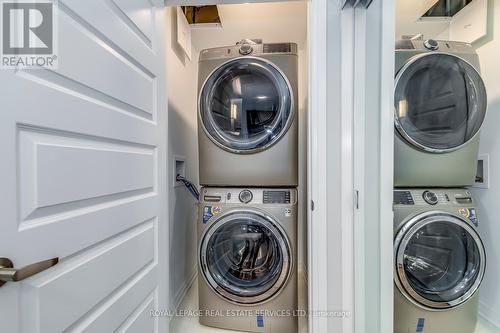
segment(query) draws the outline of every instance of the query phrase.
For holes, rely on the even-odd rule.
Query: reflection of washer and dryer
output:
[[[487,103],[485,87],[479,73],[479,59],[473,48],[467,43],[427,40],[401,40],[396,45],[395,114],[395,126],[394,205],[394,250],[395,258],[394,333],[420,332],[427,333],[439,333],[447,331],[457,333],[474,333],[478,311],[478,291],[483,278],[486,264],[485,251],[477,230],[477,211],[469,190],[456,188],[474,184],[476,173],[479,144],[479,132],[485,118]],[[433,187],[426,190],[418,187]]]
[[[475,51],[469,44],[458,42],[426,40],[401,40],[396,45],[395,120],[396,129],[395,142],[395,186],[424,186],[443,187],[472,185],[475,180],[479,142],[478,134],[486,114],[487,101],[485,87],[479,73],[479,59]]]
[[[475,204],[469,191],[465,189],[399,189],[394,191],[394,220],[395,241],[394,245],[395,263],[395,281],[397,288],[395,292],[395,333],[419,332],[430,333],[452,332],[457,333],[474,333],[478,311],[478,290],[485,272],[485,251],[481,239],[476,230],[477,220]]]
[[[297,243],[297,190],[288,188],[281,189],[203,188],[200,200],[200,212],[198,227],[198,243],[200,275],[198,282],[199,288],[200,324],[221,328],[257,332],[290,333],[297,331],[297,318],[294,312],[297,308],[297,277],[296,273]]]
[[[198,124],[200,176],[200,184],[210,186],[298,186],[298,127],[297,96],[298,68],[297,45],[293,43],[257,44],[245,39],[236,46],[214,48],[205,50],[200,53],[199,68],[199,119]]]

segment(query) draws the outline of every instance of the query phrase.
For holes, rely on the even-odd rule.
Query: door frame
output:
[[[309,71],[307,193],[308,269],[309,333],[334,331],[343,333],[392,332],[393,312],[392,192],[393,188],[393,102],[394,0],[373,0],[369,9],[359,7],[366,2],[353,1],[355,8],[346,4],[346,0],[306,0],[308,4],[308,33]],[[165,6],[255,3],[298,0],[165,0]],[[354,311],[354,320],[329,320],[327,316],[310,315],[321,311],[338,310]],[[329,142],[329,127],[331,120],[341,123],[340,143]],[[367,175],[365,162],[377,169],[378,177],[374,180]],[[365,121],[366,116],[375,112],[376,121],[368,132]],[[331,174],[337,174],[339,183],[332,187],[327,180]],[[364,70],[371,65],[381,69],[364,77]],[[340,242],[331,245],[330,235],[340,234]],[[376,195],[373,205],[364,204],[369,195]],[[368,88],[364,80],[369,80],[376,85]],[[377,161],[374,166],[367,158],[376,157]],[[378,96],[375,106],[371,104],[374,95]],[[379,57],[371,58],[371,52],[377,52]],[[365,268],[366,261],[372,262],[369,269]],[[375,226],[366,233],[365,226]],[[366,153],[376,148],[375,154]],[[365,246],[366,241],[371,241],[371,246]],[[331,100],[338,101],[333,108]],[[375,143],[367,148],[367,142]],[[373,304],[379,310],[373,312]]]
[[[325,250],[327,242],[326,233],[327,220],[325,195],[326,191],[322,177],[327,174],[326,165],[326,156],[327,146],[324,139],[326,132],[324,127],[318,124],[324,124],[324,119],[328,111],[328,93],[326,89],[329,72],[325,71],[327,61],[328,43],[328,32],[327,28],[328,14],[328,0],[304,0],[308,2],[308,53],[309,58],[308,71],[308,130],[307,197],[307,224],[308,236],[307,252],[308,310],[313,313],[328,310],[328,294],[324,292],[330,285],[327,274],[328,260]],[[302,0],[165,0],[166,6],[211,5],[298,1]],[[327,332],[326,317],[309,316],[309,332]],[[345,295],[349,295],[349,302],[353,302],[354,293],[347,291],[352,289],[352,283],[345,281],[350,285],[349,289],[342,287],[338,290],[347,290]],[[311,204],[313,200],[318,208],[313,211]],[[342,252],[342,246],[338,246],[338,252]],[[352,196],[352,185],[348,191]],[[343,264],[350,266],[349,260]],[[340,39],[337,47],[340,51]]]
[[[352,311],[355,320],[334,321],[324,317],[310,316],[309,327],[311,332],[375,332],[384,333],[393,331],[393,214],[392,210],[394,121],[393,110],[395,11],[395,0],[374,0],[370,2],[355,0],[312,0],[310,4],[309,41],[310,48],[309,89],[309,120],[308,192],[309,262],[309,299],[311,311],[332,310]]]
[[[357,194],[354,212],[354,227],[355,315],[355,332],[393,332],[393,322],[394,283],[393,276],[394,265],[393,242],[393,212],[392,208],[393,194],[394,136],[394,54],[395,32],[395,0],[373,0],[367,9],[356,8],[354,17],[355,25],[354,59],[354,107],[353,111],[354,123],[353,127],[354,143],[354,187]]]

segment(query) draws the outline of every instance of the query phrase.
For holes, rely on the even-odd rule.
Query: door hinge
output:
[[[359,191],[357,190],[355,190],[354,195],[354,205],[355,209],[359,209]]]
[[[311,211],[314,211],[315,207],[315,204],[313,200],[311,200]]]

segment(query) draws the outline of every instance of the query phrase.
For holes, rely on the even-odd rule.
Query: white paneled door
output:
[[[8,282],[0,287],[0,332],[10,333],[99,332],[167,332],[165,319],[150,317],[150,309],[165,309],[167,299],[166,274],[166,125],[164,37],[164,9],[147,0],[58,0],[58,69],[0,70],[0,257],[9,258],[16,269],[50,258],[60,258],[58,264],[19,282]]]

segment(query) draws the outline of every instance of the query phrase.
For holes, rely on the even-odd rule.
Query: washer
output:
[[[198,229],[199,278],[198,283],[199,290],[200,324],[219,328],[255,332],[289,333],[298,331],[297,290],[297,235],[297,193],[295,189],[202,188]]]
[[[459,42],[427,40],[403,40],[396,43],[395,55],[396,59],[395,98],[395,177],[394,182],[396,187],[460,187],[474,184],[476,174],[479,143],[479,132],[486,114],[487,102],[486,90],[480,74],[479,60],[477,54],[470,44]]]
[[[394,248],[395,265],[394,320],[394,333],[418,332],[431,333],[453,332],[458,333],[474,333],[478,311],[478,291],[483,280],[486,264],[485,250],[481,239],[476,230],[478,222],[476,207],[469,191],[465,189],[400,189],[394,191],[394,229],[395,233]]]
[[[200,53],[199,68],[199,82],[198,128],[200,184],[207,186],[298,186],[298,121],[297,102],[298,67],[297,44],[291,43],[261,44],[246,39],[234,46],[222,47],[204,50]]]

